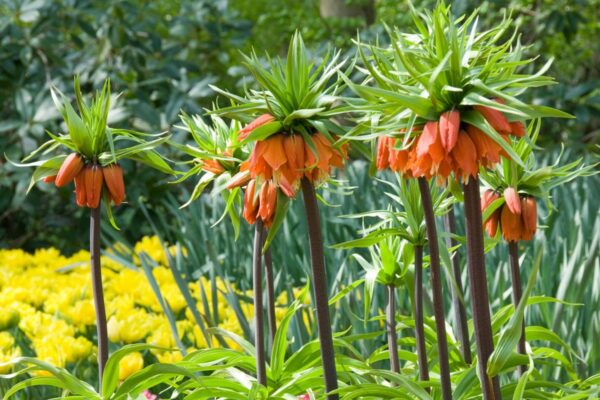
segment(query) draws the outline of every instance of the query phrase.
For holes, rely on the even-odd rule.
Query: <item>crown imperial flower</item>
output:
[[[59,169],[55,179],[55,184],[58,188],[69,184],[82,169],[84,166],[84,161],[80,154],[76,153],[70,153],[64,161]]]

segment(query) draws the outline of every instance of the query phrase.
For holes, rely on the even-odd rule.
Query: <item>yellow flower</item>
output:
[[[0,306],[0,331],[9,329],[18,324],[20,317],[19,313],[16,309],[9,307]]]
[[[154,318],[144,310],[136,308],[123,312],[118,312],[109,318],[107,325],[109,339],[113,342],[134,343],[144,339],[153,329]]]
[[[0,362],[9,360],[23,353],[33,351],[36,357],[61,367],[87,359],[94,363],[92,356],[97,351],[88,338],[95,330],[95,312],[93,307],[88,251],[81,251],[69,257],[62,256],[57,249],[49,248],[30,253],[19,250],[0,250]],[[142,270],[134,270],[106,257],[102,257],[104,287],[107,310],[109,340],[119,343],[145,342],[172,349],[176,346],[169,324],[157,299]],[[152,270],[163,296],[175,313],[178,333],[184,344],[204,349],[208,346],[167,265],[165,254],[157,237],[145,237],[136,246],[136,251],[144,251],[161,264]],[[232,290],[253,297],[251,292],[239,292],[235,285],[218,278],[214,283],[205,277],[201,277],[196,282],[189,282],[190,291],[197,302],[199,312],[207,319],[213,308],[213,283],[217,288],[216,296],[219,327],[239,335],[243,333],[237,316],[222,293]],[[29,340],[30,348],[20,349],[6,329],[18,327]],[[152,350],[160,362],[174,362],[183,358],[178,351],[164,351]],[[281,319],[288,304],[286,292],[279,296],[277,312],[277,318]],[[252,303],[241,304],[244,316],[250,320],[254,315]],[[222,346],[216,337],[212,337],[212,346]],[[234,349],[239,347],[230,340],[225,339]],[[176,248],[171,245],[168,252],[175,254]],[[208,303],[205,311],[204,299]]]
[[[136,255],[143,251],[152,259],[161,265],[168,265],[166,256],[164,251],[161,245],[160,240],[156,235],[151,237],[145,236],[134,246],[134,251]],[[136,256],[137,263],[140,263]]]
[[[119,380],[124,380],[131,375],[136,372],[142,369],[144,365],[144,361],[141,353],[137,352],[133,352],[128,354],[121,359],[119,363]]]
[[[19,348],[14,348],[14,339],[10,333],[6,332],[0,332],[0,364],[2,364],[12,360],[12,359],[20,356],[21,352]],[[11,364],[4,366],[0,366],[0,374],[4,374],[10,372],[12,368]]]
[[[14,339],[12,335],[8,332],[0,332],[0,352],[2,352],[6,351],[14,345]]]
[[[158,326],[154,330],[147,339],[147,343],[167,349],[171,349],[176,347],[176,343],[171,332],[168,322],[166,320]],[[178,329],[178,333],[181,339],[182,332]]]
[[[38,337],[43,337],[49,334],[56,336],[74,336],[75,330],[73,326],[68,324],[67,322],[61,319],[55,318],[51,315],[38,311],[31,314],[22,316],[22,317],[19,323],[19,328],[25,333],[28,338],[32,340]]]
[[[183,357],[180,351],[176,350],[177,351],[168,351],[157,353],[155,355],[160,363],[174,363],[182,360]]]
[[[41,338],[37,338],[32,341],[32,348],[36,351],[37,357],[58,367],[63,367],[68,363],[73,363],[86,358],[92,353],[93,345],[85,337],[59,336],[49,335]]]

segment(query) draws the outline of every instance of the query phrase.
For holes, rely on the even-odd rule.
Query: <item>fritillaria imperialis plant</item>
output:
[[[331,118],[342,112],[336,104],[341,87],[339,78],[344,61],[339,61],[339,53],[325,57],[316,67],[310,62],[301,36],[297,33],[292,38],[286,60],[266,58],[266,68],[256,54],[245,56],[245,66],[252,74],[259,88],[247,92],[245,97],[240,97],[215,88],[217,92],[227,96],[234,104],[216,112],[247,124],[239,133],[240,144],[253,144],[250,156],[240,167],[244,178],[235,183],[245,187],[243,217],[251,224],[256,224],[256,235],[262,235],[262,226],[270,228],[264,247],[267,247],[284,218],[289,200],[295,197],[297,190],[302,189],[306,212],[310,245],[318,326],[326,390],[330,392],[337,388],[337,383],[331,326],[329,317],[327,287],[324,265],[323,249],[315,186],[328,181],[333,167],[342,167],[346,156],[346,146],[336,146],[337,137],[346,132]],[[255,245],[255,264],[260,261],[260,249]],[[259,370],[259,383],[266,384],[266,375]],[[333,399],[339,398],[335,393],[328,396]],[[263,243],[256,238],[255,244]]]
[[[484,257],[478,174],[480,170],[492,167],[504,156],[523,166],[520,156],[513,150],[511,138],[525,135],[524,120],[541,117],[569,117],[569,115],[543,106],[527,104],[516,98],[528,88],[552,84],[552,79],[542,76],[549,64],[532,76],[521,71],[532,60],[522,60],[522,49],[516,34],[509,36],[511,20],[504,17],[498,26],[483,32],[477,32],[477,12],[465,18],[455,19],[443,1],[430,13],[417,14],[413,9],[413,18],[417,31],[413,34],[389,31],[391,46],[387,48],[359,45],[359,53],[364,65],[362,69],[368,78],[362,85],[348,84],[367,102],[355,104],[358,110],[369,111],[368,129],[384,137],[379,144],[380,154],[389,151],[389,167],[407,176],[419,179],[428,229],[431,258],[432,281],[435,281],[436,257],[435,223],[428,199],[426,179],[434,178],[440,183],[454,186],[456,182],[463,182],[467,235],[468,272],[472,302],[479,376],[485,399],[500,399],[499,378],[489,376],[486,368],[493,346]],[[443,399],[452,397],[444,343],[439,343],[439,350]],[[433,283],[433,290],[436,319],[443,314],[439,284]],[[373,133],[361,134],[365,126],[355,129],[354,135],[372,139]],[[437,329],[440,338],[445,337],[445,329],[441,318]]]
[[[181,127],[191,134],[197,146],[174,143],[171,144],[194,159],[187,163],[192,163],[192,168],[175,182],[180,182],[193,176],[200,176],[189,200],[182,206],[184,207],[198,198],[209,184],[214,183],[215,189],[221,193],[226,203],[226,209],[223,217],[228,214],[234,227],[236,238],[239,232],[241,193],[240,186],[250,182],[250,175],[247,169],[249,154],[248,145],[240,145],[239,123],[235,120],[228,124],[215,113],[210,116],[212,124],[208,124],[199,116],[189,116],[183,113],[180,120],[185,124]],[[262,281],[260,251],[266,238],[266,229],[260,229],[255,236],[255,258],[253,264],[254,309],[257,310],[255,314],[255,346],[257,353],[257,371],[262,373],[265,364],[263,322],[263,313],[258,310],[263,310],[262,297]],[[273,282],[273,273],[269,248],[265,255],[265,266],[267,289],[267,305],[270,341],[273,342],[276,330],[275,311],[275,298]],[[255,214],[243,214],[253,220]]]
[[[58,187],[63,187],[74,183],[75,199],[78,206],[90,208],[90,249],[93,295],[96,314],[99,376],[101,382],[108,355],[108,345],[105,309],[100,260],[100,204],[103,199],[107,214],[112,225],[117,227],[112,214],[111,205],[118,206],[126,199],[125,186],[122,169],[119,164],[120,160],[128,159],[141,162],[160,171],[170,174],[175,173],[154,149],[169,138],[165,135],[149,135],[127,130],[107,127],[111,103],[110,92],[110,81],[106,81],[101,91],[97,92],[90,105],[83,99],[78,78],[75,78],[75,92],[79,116],[64,95],[56,89],[52,90],[53,99],[64,119],[69,134],[53,134],[48,132],[51,138],[26,158],[24,162],[34,157],[41,157],[39,161],[15,164],[19,166],[35,166],[29,189],[39,181],[53,183]],[[63,154],[52,155],[58,151]]]
[[[595,165],[582,166],[582,158],[560,167],[560,156],[552,166],[537,167],[533,150],[539,136],[541,124],[540,120],[534,120],[529,126],[527,134],[514,145],[515,152],[526,165],[520,165],[513,160],[506,158],[492,170],[482,171],[481,178],[488,188],[484,191],[481,201],[484,227],[491,238],[502,237],[507,244],[511,271],[513,304],[516,310],[521,300],[522,294],[519,260],[519,241],[527,242],[533,239],[537,228],[537,199],[545,200],[551,210],[553,206],[548,192],[553,188],[581,176],[588,176],[594,174]],[[520,354],[526,354],[526,346],[525,327],[523,322],[518,348]],[[526,372],[526,365],[520,365],[520,374]]]

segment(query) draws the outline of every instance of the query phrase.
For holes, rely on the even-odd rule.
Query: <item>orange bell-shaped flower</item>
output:
[[[523,232],[522,239],[527,241],[532,239],[536,231],[537,225],[537,207],[535,199],[533,197],[525,196],[521,198],[521,205],[522,213],[521,213],[523,224]]]
[[[473,108],[480,113],[494,129],[499,133],[509,134],[513,131],[507,119],[502,112],[492,108],[479,105],[477,105]]]
[[[467,181],[470,176],[476,176],[479,170],[479,165],[477,161],[477,155],[476,148],[473,142],[465,131],[460,131],[456,144],[451,152],[452,159],[455,167],[454,171],[458,178],[461,177],[463,181]]]
[[[122,169],[118,164],[112,164],[103,168],[102,169],[103,175],[105,183],[110,195],[111,199],[116,206],[120,205],[125,198],[125,188]]]
[[[97,208],[99,205],[102,192],[103,176],[102,169],[99,165],[93,164],[95,165],[87,165],[84,170],[84,178],[86,194],[86,198],[87,206],[91,208]]]
[[[503,238],[508,241],[519,241],[522,237],[523,226],[522,219],[520,214],[513,213],[508,206],[503,206],[501,213],[501,227]]]
[[[85,184],[85,169],[83,169],[77,175],[74,179],[75,186],[76,204],[80,207],[87,207],[87,194]]]
[[[507,205],[511,212],[515,214],[521,214],[521,201],[517,192],[514,187],[509,187],[504,190],[503,195]]]
[[[243,216],[249,224],[254,224],[256,221],[258,216],[257,213],[259,204],[259,200],[255,193],[256,179],[251,179],[248,184],[246,190],[244,194],[244,199]]]
[[[202,170],[213,173],[213,174],[218,175],[225,171],[224,170],[223,166],[220,164],[218,160],[212,159],[205,159],[207,160],[202,160]]]
[[[490,237],[494,237],[496,234],[500,217],[500,210],[498,209],[491,214],[489,218],[483,221],[485,228]],[[481,199],[481,211],[484,212],[493,202],[499,198],[499,194],[495,191],[491,190],[486,190],[483,195]]]
[[[442,113],[440,116],[439,123],[439,131],[442,144],[447,153],[451,151],[454,147],[457,142],[460,128],[460,112],[457,110],[453,110]]]
[[[271,181],[266,181],[263,185],[259,197],[259,204],[258,215],[262,220],[265,226],[269,227],[273,221],[276,209],[277,192],[277,188]]]
[[[80,154],[76,153],[72,153],[65,159],[58,172],[56,176],[55,183],[57,187],[61,187],[71,182],[79,172],[83,169],[84,165],[84,161]]]

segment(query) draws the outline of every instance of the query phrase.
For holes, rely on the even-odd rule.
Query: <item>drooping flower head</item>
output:
[[[341,113],[339,98],[341,69],[345,62],[340,60],[340,53],[336,52],[329,60],[329,54],[315,66],[310,61],[300,34],[296,33],[291,40],[286,60],[266,58],[267,67],[263,67],[263,61],[254,53],[250,56],[245,56],[245,65],[255,79],[259,89],[247,92],[244,98],[216,88],[214,90],[232,100],[234,105],[217,110],[214,112],[241,121],[244,125],[237,136],[241,146],[247,145],[251,146],[249,157],[240,166],[240,175],[234,177],[228,186],[231,188],[248,184],[244,198],[245,209],[243,214],[250,224],[260,217],[265,223],[283,219],[268,213],[283,214],[288,200],[294,197],[303,178],[315,184],[325,183],[330,177],[333,168],[341,168],[347,156],[347,144],[338,144],[339,138],[346,132],[331,117]]]
[[[391,43],[389,47],[383,48],[358,43],[359,54],[364,66],[365,80],[358,85],[348,81],[349,86],[364,99],[364,104],[358,104],[357,110],[367,114],[362,121],[363,128],[354,129],[354,138],[370,140],[374,133],[378,135],[377,152],[378,169],[389,168],[410,177],[436,178],[443,183],[451,175],[464,182],[477,175],[482,168],[491,168],[504,157],[522,163],[513,149],[511,138],[523,137],[525,130],[524,121],[545,116],[566,117],[570,115],[542,106],[525,104],[515,97],[529,87],[536,87],[552,83],[551,79],[542,75],[543,71],[533,75],[528,75],[519,70],[530,61],[521,59],[522,48],[515,35],[506,41],[502,41],[512,22],[506,18],[496,27],[484,32],[477,32],[477,13],[465,18],[455,20],[448,6],[441,2],[432,13],[414,13],[417,29],[416,33],[406,34],[396,30],[388,30]]]
[[[545,200],[552,210],[549,191],[556,186],[580,176],[585,176],[593,174],[595,165],[581,166],[581,159],[559,167],[560,157],[553,166],[537,167],[531,145],[536,143],[540,132],[541,120],[534,120],[527,131],[523,130],[524,138],[515,143],[514,150],[519,158],[524,161],[525,167],[510,159],[503,159],[501,163],[492,169],[482,171],[480,177],[488,188],[484,191],[481,199],[484,227],[490,237],[497,237],[500,233],[504,240],[513,242],[532,240],[537,228],[537,199]]]
[[[110,100],[110,80],[106,81],[101,91],[99,91],[89,104],[84,100],[80,89],[79,78],[75,77],[75,92],[79,114],[75,110],[65,96],[56,88],[52,88],[52,97],[64,120],[69,133],[56,135],[49,133],[51,139],[42,145],[27,157],[24,162],[39,155],[47,156],[39,161],[24,163],[13,163],[19,166],[36,166],[28,190],[32,188],[36,182],[54,183],[57,187],[63,187],[75,182],[75,200],[78,206],[83,207],[97,208],[103,197],[111,224],[116,227],[110,208],[111,203],[118,206],[125,200],[125,186],[122,167],[118,164],[123,158],[141,162],[162,172],[173,174],[175,173],[154,148],[168,140],[168,136],[161,134],[155,136],[136,132],[129,130],[112,128],[107,125],[111,105]],[[67,148],[67,154],[51,155],[59,148]]]

